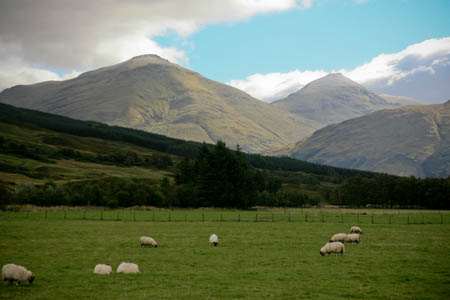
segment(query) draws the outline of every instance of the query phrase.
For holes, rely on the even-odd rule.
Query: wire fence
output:
[[[343,213],[315,211],[275,212],[235,211],[207,210],[203,211],[199,210],[139,210],[119,209],[117,210],[64,210],[16,211],[0,212],[0,217],[11,219],[52,220],[83,220],[116,221],[147,222],[306,222],[342,223],[351,224],[450,224],[450,213],[435,213],[389,214]]]

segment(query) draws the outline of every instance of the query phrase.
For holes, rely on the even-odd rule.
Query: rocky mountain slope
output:
[[[348,119],[364,115],[377,110],[396,107],[404,105],[412,105],[421,104],[412,98],[391,96],[387,95],[384,97],[374,94],[361,85],[351,80],[339,73],[333,73],[312,82],[308,84],[300,90],[284,99],[273,102],[271,105],[287,112],[293,113],[299,116],[321,124],[322,127],[333,123],[337,123]]]
[[[269,153],[273,155],[288,155],[292,157],[334,166],[367,170],[405,176],[413,175],[419,177],[446,177],[450,175],[450,100],[443,104],[410,106],[393,109],[380,110],[370,114],[328,126],[317,131],[310,137],[291,146]]]
[[[142,55],[119,64],[84,73],[74,79],[63,81],[51,81],[25,86],[17,86],[7,89],[0,93],[0,102],[16,106],[48,112],[82,120],[91,120],[153,132],[176,138],[211,143],[221,139],[231,146],[239,144],[244,151],[261,152],[276,148],[300,139],[309,134],[319,127],[318,123],[309,121],[295,115],[281,111],[277,108],[254,98],[236,88],[207,79],[199,74],[171,63],[154,55]]]

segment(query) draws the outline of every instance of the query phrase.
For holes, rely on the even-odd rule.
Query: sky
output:
[[[425,104],[446,102],[450,96],[450,0],[196,0],[132,0],[128,1],[110,0],[95,1],[43,0],[0,0],[0,90],[19,84],[30,84],[47,80],[61,80],[73,78],[83,72],[121,62],[137,55],[152,53],[193,70],[209,78],[241,89],[261,100],[268,102],[280,99],[298,90],[310,82],[332,72],[339,72],[375,92],[416,98]]]

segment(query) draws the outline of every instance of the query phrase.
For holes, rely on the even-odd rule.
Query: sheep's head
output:
[[[34,280],[35,278],[35,276],[31,271],[28,278],[28,280],[31,285]]]
[[[320,252],[321,256],[324,256],[325,254],[321,249]]]
[[[217,242],[213,242],[213,246],[217,246],[219,244]]]
[[[157,248],[158,246],[158,244],[154,244],[156,245],[153,247]]]

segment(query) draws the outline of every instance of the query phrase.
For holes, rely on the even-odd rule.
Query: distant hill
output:
[[[142,55],[119,64],[84,73],[74,79],[63,81],[51,81],[25,86],[21,85],[7,89],[0,93],[0,102],[20,107],[48,112],[82,120],[91,120],[109,124],[138,129],[186,140],[213,143],[220,139],[231,145],[239,144],[244,151],[259,152],[270,150],[297,140],[312,133],[320,125],[278,109],[230,86],[207,79],[199,74],[171,63],[155,55]]]
[[[388,95],[382,96],[374,94],[361,85],[351,80],[339,73],[333,73],[309,83],[305,87],[283,99],[273,102],[271,105],[284,111],[292,113],[315,122],[319,122],[321,126],[324,126],[367,114],[377,110],[396,107],[404,105],[412,105],[421,104],[412,98],[390,96]]]
[[[405,176],[413,175],[417,177],[446,177],[450,175],[450,100],[443,104],[409,106],[393,109],[380,110],[367,115],[331,125],[317,131],[310,137],[278,152],[271,152],[272,155],[289,155],[296,158],[339,167],[367,170]]]

